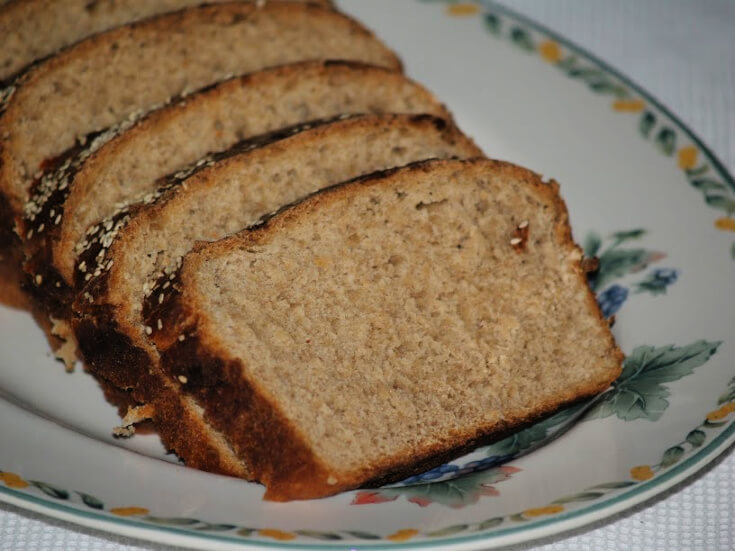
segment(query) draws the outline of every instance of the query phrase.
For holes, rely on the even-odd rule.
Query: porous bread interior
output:
[[[65,204],[60,238],[55,246],[54,261],[61,274],[71,284],[76,256],[74,248],[84,237],[88,226],[112,214],[122,205],[134,202],[155,188],[157,179],[195,161],[211,151],[223,150],[239,140],[287,126],[346,113],[425,113],[447,117],[446,111],[428,91],[397,72],[356,64],[307,62],[264,71],[224,83],[211,90],[189,97],[184,105],[178,105],[156,112],[132,130],[111,141],[88,160],[76,176],[70,195]]]
[[[143,211],[119,234],[107,257],[113,260],[106,300],[116,306],[118,322],[132,326],[132,332],[145,341],[145,330],[140,317],[146,284],[162,272],[169,273],[177,268],[183,255],[189,251],[197,240],[212,241],[240,230],[257,221],[260,217],[321,188],[367,173],[428,158],[473,157],[481,154],[475,145],[452,127],[445,129],[436,128],[436,119],[395,116],[367,116],[333,123],[305,131],[248,153],[231,158],[203,171],[186,181],[166,200]]]
[[[250,1],[201,7],[157,17],[131,26],[115,29],[83,41],[34,69],[17,89],[2,120],[8,138],[3,145],[3,189],[15,210],[19,211],[26,197],[29,181],[44,160],[70,148],[78,137],[107,127],[142,109],[148,109],[178,94],[194,90],[231,75],[302,60],[335,58],[357,60],[391,68],[400,68],[398,59],[365,29],[352,20],[332,10],[303,3],[276,2],[257,9]]]
[[[294,222],[278,226],[261,240],[228,240],[232,246],[206,248],[187,258],[185,285],[188,304],[198,314],[198,337],[214,344],[218,353],[241,360],[243,377],[253,382],[304,437],[307,446],[333,472],[346,474],[380,464],[388,458],[410,458],[418,451],[449,446],[503,420],[521,418],[561,399],[608,384],[620,365],[611,340],[592,302],[578,265],[582,253],[569,241],[563,242],[559,232],[566,220],[548,194],[538,193],[511,174],[473,170],[431,173],[389,186],[379,185],[318,203]],[[510,243],[516,227],[527,220],[530,231],[526,252],[517,252]]]
[[[5,7],[0,13],[0,34],[3,38],[3,47],[0,51],[0,81],[10,77],[32,62],[90,35],[125,23],[142,19],[157,14],[199,5],[202,0],[157,0],[153,1],[129,0],[102,1],[78,0],[24,0]],[[209,0],[209,4],[226,0]],[[323,0],[317,0],[317,3],[330,4]],[[1,6],[7,0],[0,0]]]

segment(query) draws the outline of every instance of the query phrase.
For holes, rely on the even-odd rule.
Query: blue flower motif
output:
[[[629,293],[628,288],[615,284],[614,284],[598,295],[597,300],[602,312],[603,316],[607,318],[615,314],[620,308],[627,298]]]
[[[653,278],[668,286],[676,282],[678,278],[678,274],[677,270],[670,268],[663,268],[657,269],[653,272]]]

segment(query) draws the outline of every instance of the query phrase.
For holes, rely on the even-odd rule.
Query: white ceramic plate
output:
[[[460,124],[491,156],[520,163],[560,181],[570,212],[576,239],[601,259],[601,272],[593,283],[605,311],[618,317],[614,331],[627,358],[622,378],[558,439],[525,456],[504,462],[536,447],[556,431],[568,428],[578,410],[564,412],[525,432],[392,488],[352,492],[319,501],[284,504],[264,503],[260,486],[187,469],[165,454],[156,436],[138,436],[128,441],[114,441],[108,432],[118,419],[93,380],[81,370],[69,375],[49,357],[42,333],[25,313],[0,308],[0,393],[0,499],[73,522],[139,538],[206,549],[393,549],[483,549],[549,535],[601,519],[659,493],[707,464],[735,440],[735,370],[732,363],[735,317],[732,298],[735,269],[735,183],[704,145],[669,112],[633,83],[559,36],[490,3],[435,1],[343,0],[342,7],[374,28],[405,60],[408,73],[434,90],[453,110]]]

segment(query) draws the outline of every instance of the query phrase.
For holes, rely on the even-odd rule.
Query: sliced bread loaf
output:
[[[175,394],[177,382],[168,382],[161,377],[157,367],[157,352],[148,339],[151,334],[162,327],[164,320],[157,320],[153,328],[145,325],[142,315],[144,298],[159,301],[169,287],[168,281],[196,240],[215,240],[255,222],[261,216],[316,189],[371,171],[430,157],[472,157],[482,153],[450,123],[431,116],[392,115],[388,116],[360,116],[325,124],[281,132],[273,136],[249,141],[237,146],[238,154],[225,158],[221,155],[199,162],[197,173],[186,170],[168,179],[162,191],[151,195],[146,203],[125,208],[99,225],[89,237],[76,271],[78,293],[75,299],[73,325],[82,355],[89,369],[119,387],[130,389],[137,400],[153,404],[157,415],[168,417],[172,407],[167,401],[181,399]],[[189,443],[174,450],[193,467],[220,471],[222,466],[200,463],[201,457],[192,457]],[[163,427],[160,435],[168,441]]]
[[[79,148],[76,157],[60,171],[49,172],[34,186],[26,211],[23,236],[28,257],[26,267],[32,277],[31,289],[55,318],[68,318],[69,287],[72,283],[76,258],[89,227],[112,214],[122,206],[136,201],[156,189],[158,178],[181,169],[210,152],[227,149],[240,140],[284,127],[346,113],[428,113],[450,120],[447,110],[425,89],[397,72],[353,62],[315,62],[299,63],[266,70],[226,81],[150,114],[129,129],[96,148],[94,152]]]
[[[0,52],[0,82],[7,80],[31,63],[93,34],[130,22],[143,19],[158,14],[201,4],[201,0],[31,0],[14,0],[0,10],[0,34],[3,38],[3,46]],[[316,0],[315,3],[330,4],[324,0]],[[215,3],[222,0],[211,0],[207,3]]]
[[[426,162],[327,189],[273,216],[259,227],[213,244],[200,244],[187,257],[172,284],[180,290],[156,312],[165,323],[157,336],[167,377],[211,412],[210,421],[228,437],[239,455],[248,455],[255,477],[267,486],[266,499],[281,500],[321,497],[366,484],[384,483],[423,470],[569,403],[604,390],[620,373],[622,356],[586,282],[580,249],[573,243],[565,206],[554,182],[547,184],[530,171],[495,160]]]
[[[400,60],[365,28],[346,16],[317,5],[289,2],[234,2],[194,8],[159,16],[93,36],[38,65],[21,77],[8,92],[0,120],[0,190],[15,215],[20,216],[32,180],[44,161],[72,147],[77,139],[165,102],[172,96],[195,90],[230,75],[301,60],[332,58],[358,60],[395,69],[400,68]]]

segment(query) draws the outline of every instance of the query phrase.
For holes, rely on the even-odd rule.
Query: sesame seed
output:
[[[179,335],[178,339],[181,343],[182,342],[185,340],[185,336],[186,335],[183,334]]]
[[[93,274],[87,273],[85,276],[85,281],[89,281],[91,279],[92,275]]]
[[[158,299],[158,303],[161,305],[164,299],[164,293],[160,293]]]
[[[59,288],[61,287],[61,283],[57,281],[55,284],[56,287]]]
[[[79,265],[78,267],[79,271],[83,273],[86,272],[86,267],[87,269],[86,262],[87,261],[82,261]]]
[[[61,222],[62,216],[61,214],[58,214],[55,219],[54,221],[57,226],[60,222]]]
[[[147,335],[151,335],[152,333],[152,328],[149,326],[145,326],[145,332]]]
[[[43,280],[42,275],[38,274],[35,277],[35,282],[37,285],[41,285],[42,281]]]
[[[525,229],[529,224],[528,220],[524,220],[518,225],[518,229]]]
[[[54,217],[55,213],[55,209],[51,209],[49,213],[49,217],[52,218]]]
[[[162,321],[163,320],[159,319],[157,321],[157,327],[159,331],[162,330],[163,324],[162,326]]]
[[[522,239],[518,237],[516,237],[510,240],[510,244],[513,246],[518,245],[522,242]]]
[[[183,375],[179,375],[178,378],[178,379],[182,384],[186,384],[188,382],[188,378],[187,377]]]
[[[34,230],[32,229],[30,229],[27,233],[26,238],[30,240],[33,235]]]

